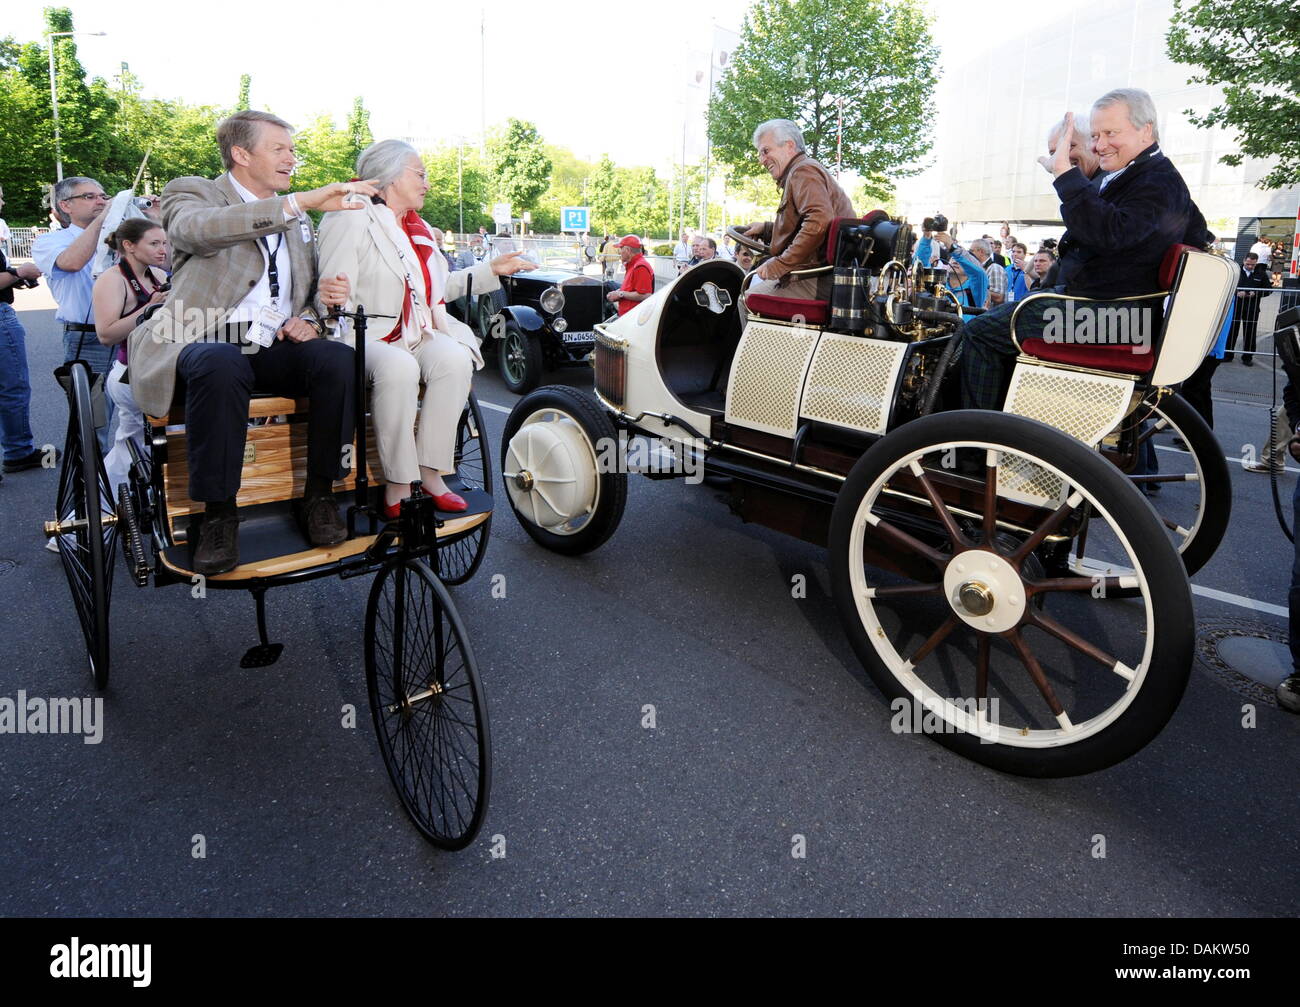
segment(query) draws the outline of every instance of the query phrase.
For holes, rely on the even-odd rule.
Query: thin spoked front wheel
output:
[[[53,534],[85,640],[91,674],[97,689],[106,689],[109,678],[109,609],[113,569],[116,553],[117,524],[112,492],[102,463],[93,420],[90,371],[83,362],[74,362],[69,369],[69,422],[60,477]]]
[[[384,763],[403,806],[414,825],[434,845],[451,850],[463,849],[473,840],[483,821],[490,790],[490,741],[486,706],[468,636],[448,591],[421,559],[387,565],[376,577],[366,611],[366,678],[373,720]]]

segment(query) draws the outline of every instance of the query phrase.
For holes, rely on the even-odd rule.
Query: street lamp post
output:
[[[56,153],[56,181],[63,181],[63,170],[61,156],[61,144],[54,55],[54,39],[61,37],[68,37],[79,34],[99,37],[106,36],[107,32],[70,32],[51,32],[46,36],[49,40],[48,54],[49,58],[49,72],[52,107],[52,116]]]

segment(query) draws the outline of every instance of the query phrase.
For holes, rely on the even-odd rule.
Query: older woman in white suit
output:
[[[362,304],[368,315],[380,315],[367,328],[366,367],[378,453],[385,478],[385,517],[394,518],[414,482],[420,482],[441,511],[465,511],[467,502],[448,487],[444,478],[454,472],[455,432],[471,386],[472,371],[484,366],[477,339],[469,327],[449,315],[444,304],[464,294],[466,278],[472,278],[474,294],[499,288],[499,276],[535,267],[515,253],[451,274],[428,226],[418,215],[428,188],[424,165],[413,147],[396,139],[377,142],[361,153],[357,163],[358,177],[372,180],[381,193],[362,213],[331,212],[324,215],[318,238],[320,276],[346,275],[352,284],[349,309]],[[426,385],[422,400],[417,397],[420,381]],[[417,400],[420,418],[418,434],[415,429]],[[351,340],[345,320],[341,335]]]

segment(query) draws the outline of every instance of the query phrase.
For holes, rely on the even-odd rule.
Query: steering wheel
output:
[[[770,245],[748,235],[740,228],[732,226],[726,229],[726,235],[738,244],[750,249],[755,252],[766,256],[770,254]]]

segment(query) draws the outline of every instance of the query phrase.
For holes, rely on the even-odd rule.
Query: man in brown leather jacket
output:
[[[831,273],[807,277],[789,276],[792,272],[827,265],[825,244],[830,223],[837,218],[857,216],[849,198],[826,168],[806,154],[802,133],[794,122],[782,118],[761,123],[754,131],[753,140],[760,161],[783,191],[775,222],[753,224],[745,233],[769,243],[772,255],[758,270],[758,277],[749,285],[748,292],[814,300],[828,300],[832,281]]]

